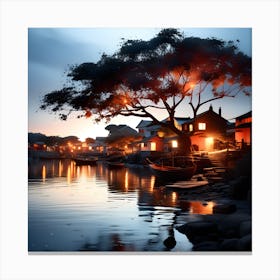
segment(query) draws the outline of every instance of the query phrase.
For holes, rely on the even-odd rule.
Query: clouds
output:
[[[30,63],[34,63],[41,64],[47,67],[65,69],[67,65],[76,64],[90,61],[99,59],[98,53],[102,50],[99,46],[92,44],[86,44],[86,43],[73,40],[72,38],[63,33],[61,29],[33,28],[29,29],[28,36],[28,58]]]

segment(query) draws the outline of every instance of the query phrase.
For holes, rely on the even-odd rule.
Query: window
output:
[[[189,124],[189,130],[190,132],[193,131],[193,124]]]
[[[206,123],[198,123],[198,129],[201,130],[206,130]]]
[[[177,140],[172,140],[172,148],[178,148],[178,144]]]
[[[151,142],[151,151],[156,151],[156,143],[155,142]]]

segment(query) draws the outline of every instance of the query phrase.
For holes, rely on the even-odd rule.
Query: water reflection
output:
[[[76,251],[80,250],[101,251],[162,251],[166,250],[181,251],[190,250],[191,246],[185,236],[174,230],[177,215],[180,209],[189,213],[196,213],[211,214],[211,201],[207,206],[194,202],[187,202],[182,206],[177,192],[169,190],[163,187],[158,187],[156,177],[146,168],[138,169],[127,168],[115,169],[108,169],[105,164],[99,163],[95,166],[76,166],[72,160],[37,160],[30,163],[28,171],[29,179],[29,251]],[[164,246],[164,241],[169,237],[175,238],[177,243],[174,248]]]
[[[213,214],[213,208],[215,205],[215,203],[214,202],[210,202],[192,201],[181,201],[180,203],[180,207],[183,211],[187,211],[192,214],[202,214],[204,215],[209,214]]]

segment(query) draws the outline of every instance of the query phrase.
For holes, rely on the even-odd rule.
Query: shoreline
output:
[[[184,213],[184,205],[188,208],[188,201],[199,201],[206,207],[210,202],[213,203],[212,214],[196,214],[179,216],[181,226],[175,227],[180,233],[185,234],[189,241],[193,244],[192,251],[198,251],[202,252],[207,251],[222,252],[226,251],[231,252],[241,251],[252,252],[252,216],[251,189],[247,182],[251,181],[245,176],[234,178],[222,182],[211,184],[207,186],[181,190],[179,194],[181,213]],[[246,196],[244,191],[246,189]]]

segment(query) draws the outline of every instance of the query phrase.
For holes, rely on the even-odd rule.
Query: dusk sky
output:
[[[68,69],[70,65],[86,62],[94,62],[98,61],[102,53],[113,54],[119,47],[122,39],[141,39],[148,40],[157,34],[161,30],[157,28],[45,28],[30,28],[28,34],[28,97],[29,107],[28,118],[29,132],[39,132],[49,135],[57,135],[62,137],[72,135],[77,135],[82,141],[87,137],[107,136],[108,132],[104,129],[106,125],[103,121],[97,125],[90,119],[76,119],[74,115],[70,117],[67,121],[61,121],[57,115],[39,109],[40,105],[40,101],[45,94],[56,89],[60,89],[64,86],[67,79],[65,73]],[[212,37],[227,40],[240,41],[237,45],[243,52],[250,56],[252,55],[251,34],[251,28],[181,28],[180,30],[184,32],[185,36],[194,36],[203,38]],[[241,94],[236,98],[226,98],[212,103],[215,112],[221,106],[223,117],[230,120],[239,115],[246,113],[252,109],[252,98]],[[109,123],[120,124],[128,124],[134,129],[141,119],[136,117],[116,117]],[[186,117],[191,116],[191,111],[189,107],[185,106],[175,114],[179,117]],[[206,104],[199,112],[207,110],[210,104]]]

